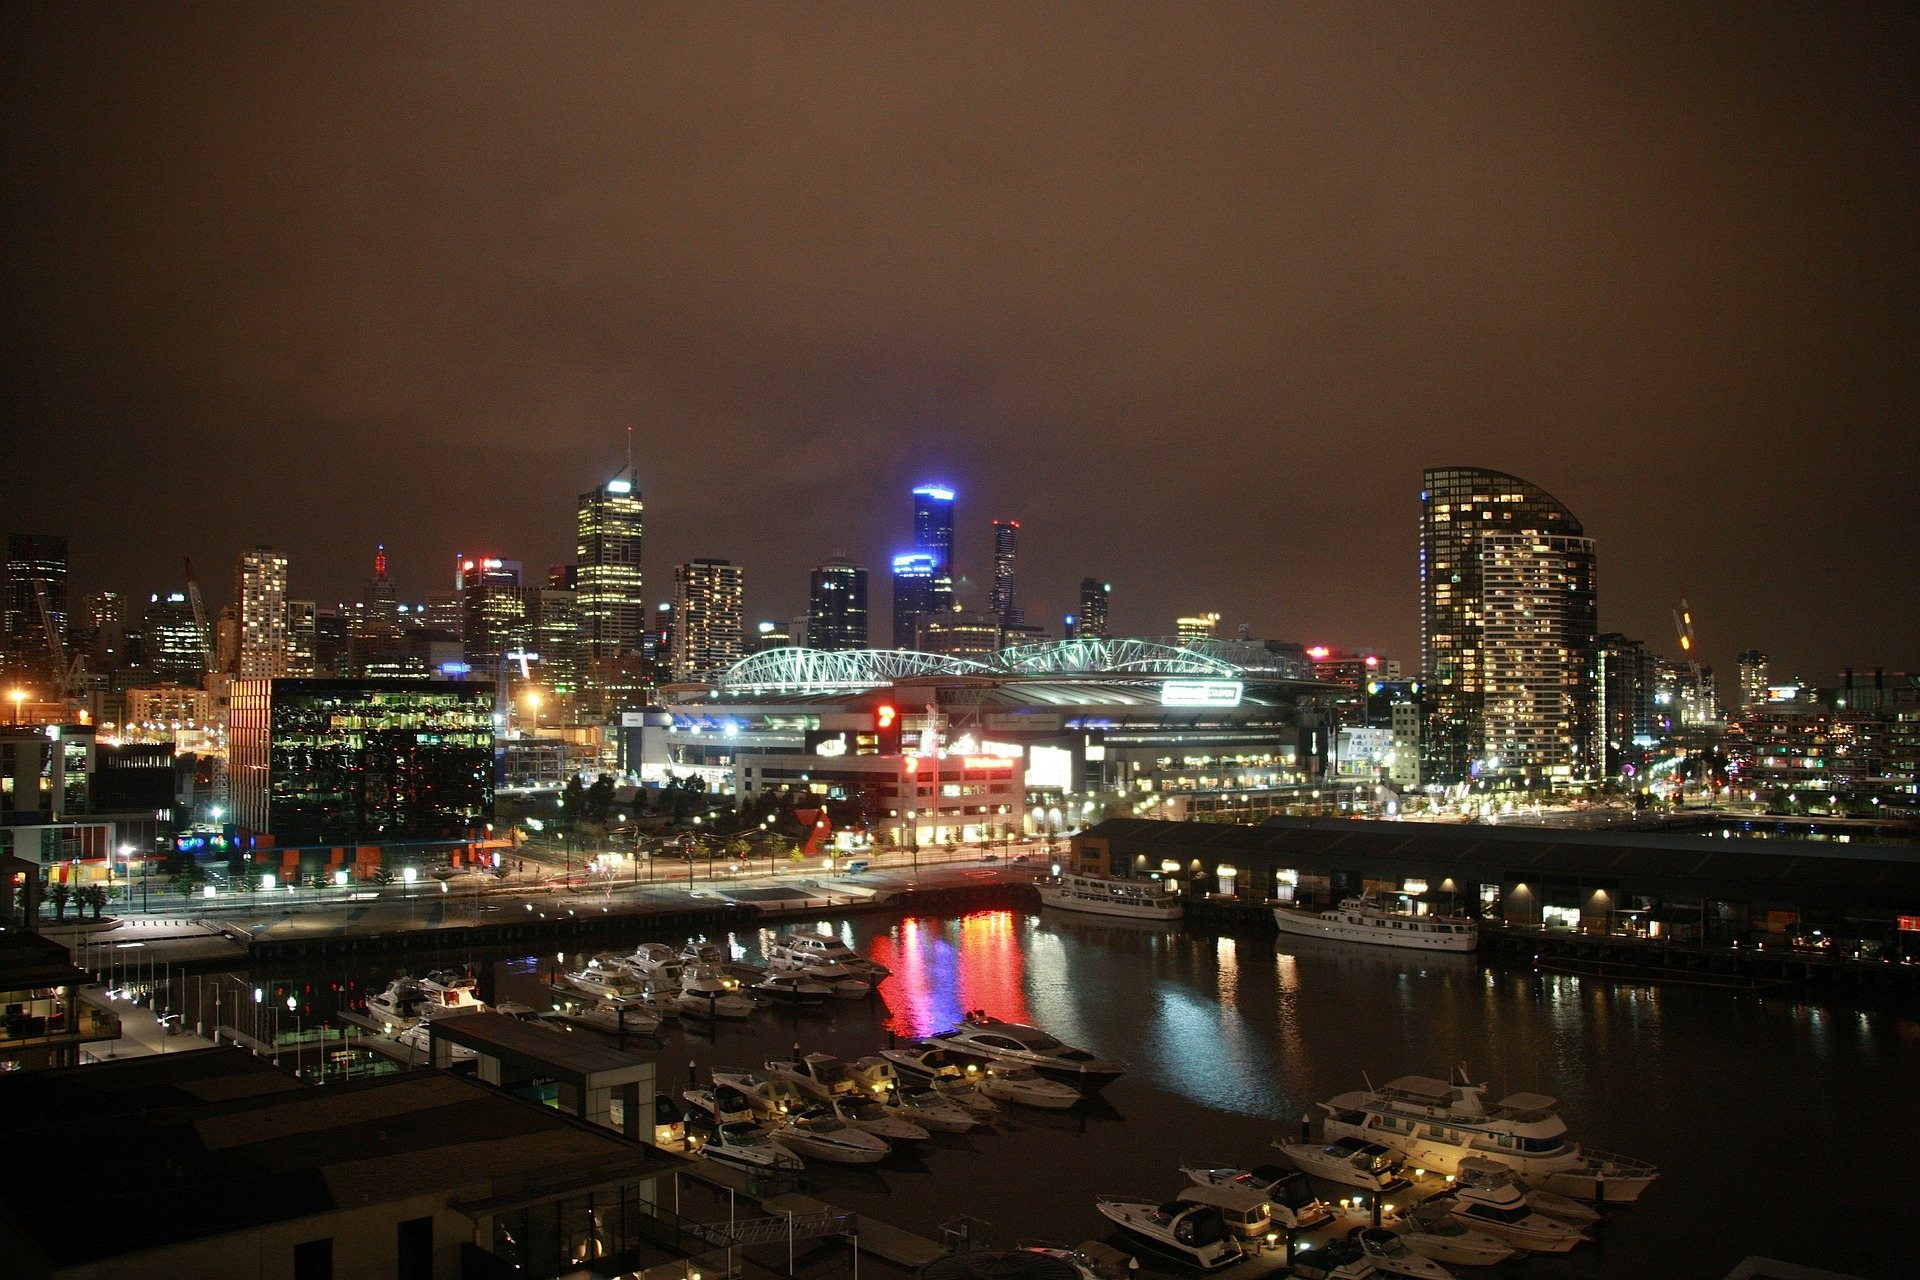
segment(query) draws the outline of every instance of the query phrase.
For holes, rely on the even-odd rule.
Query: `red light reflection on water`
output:
[[[869,956],[894,971],[882,988],[890,1012],[892,1029],[903,1036],[924,1036],[959,1025],[969,1010],[981,1009],[1006,1021],[1031,1022],[1025,991],[1025,957],[1014,913],[1003,910],[971,913],[957,920],[931,921],[911,916],[870,942]]]

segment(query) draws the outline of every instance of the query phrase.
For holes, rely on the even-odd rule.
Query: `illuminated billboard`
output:
[[[1161,686],[1160,703],[1165,706],[1204,707],[1234,707],[1241,703],[1244,685],[1238,681],[1194,679],[1165,680]]]

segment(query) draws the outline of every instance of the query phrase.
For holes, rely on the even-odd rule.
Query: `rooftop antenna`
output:
[[[632,449],[633,427],[630,423],[626,428],[626,472],[630,478],[638,478],[633,476]]]

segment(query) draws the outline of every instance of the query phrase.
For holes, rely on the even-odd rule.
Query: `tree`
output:
[[[175,875],[172,881],[172,889],[185,900],[189,900],[204,891],[205,875],[197,863],[192,863]]]
[[[588,820],[596,824],[604,824],[608,820],[615,792],[615,781],[611,773],[601,773],[584,794],[584,807]]]
[[[108,898],[107,890],[104,886],[97,884],[88,884],[79,890],[77,896],[81,909],[91,908],[96,921],[100,920]]]
[[[48,888],[44,897],[54,905],[56,922],[63,922],[65,909],[73,897],[73,888],[64,882],[53,882]]]

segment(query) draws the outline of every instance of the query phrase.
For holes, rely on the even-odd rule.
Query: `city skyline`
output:
[[[408,13],[375,30],[346,16],[11,15],[13,190],[5,377],[15,396],[9,460],[36,481],[10,507],[9,528],[70,537],[77,590],[172,591],[177,555],[220,566],[262,542],[290,555],[297,599],[352,599],[371,544],[387,542],[401,591],[421,599],[457,550],[548,564],[570,559],[573,503],[613,473],[629,423],[648,517],[647,581],[703,555],[748,566],[748,617],[790,617],[813,564],[840,551],[879,574],[905,541],[895,495],[934,476],[966,494],[957,560],[986,606],[989,519],[1022,521],[1021,606],[1055,629],[1088,572],[1115,583],[1115,631],[1162,632],[1174,616],[1219,610],[1224,630],[1412,654],[1417,641],[1414,490],[1425,466],[1482,466],[1530,478],[1579,512],[1605,558],[1600,625],[1668,650],[1675,602],[1693,604],[1703,655],[1724,675],[1748,646],[1813,679],[1865,662],[1913,668],[1920,560],[1906,522],[1917,466],[1908,237],[1911,26],[1891,16],[1796,13],[1748,24],[1701,12],[1133,15],[1094,25],[1051,13],[968,14],[913,32],[833,13],[771,41],[751,16],[682,13],[648,23],[574,12],[546,24],[498,10],[451,27]],[[387,65],[399,40],[441,69],[430,82],[336,70]],[[1169,73],[1160,105],[1128,88],[1147,54]],[[1295,53],[1309,80],[1272,74]]]

